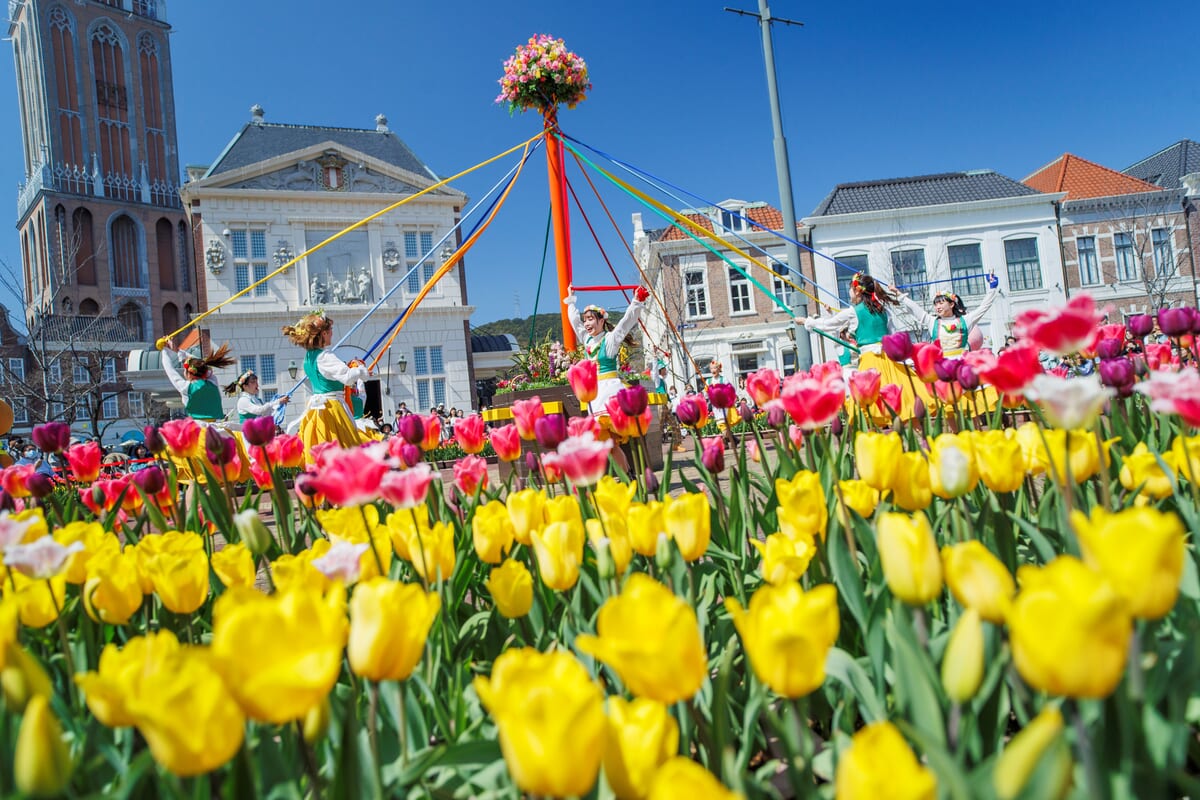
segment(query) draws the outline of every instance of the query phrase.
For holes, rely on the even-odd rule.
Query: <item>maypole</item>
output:
[[[564,104],[573,109],[584,98],[591,87],[585,62],[576,54],[568,50],[562,40],[542,34],[532,37],[505,61],[500,93],[496,102],[507,102],[511,111],[538,110],[543,117],[551,214],[555,244],[563,344],[572,351],[578,343],[563,302],[572,282],[572,273],[566,177],[562,143],[558,136],[557,106]]]

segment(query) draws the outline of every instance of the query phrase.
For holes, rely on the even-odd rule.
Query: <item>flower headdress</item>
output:
[[[953,310],[956,315],[961,315],[965,313],[965,305],[958,295],[948,290],[938,292],[934,295],[933,300],[944,300],[952,306]]]
[[[595,304],[589,304],[584,308],[583,313],[591,312],[595,314],[603,320],[607,318],[607,311],[603,308]]]

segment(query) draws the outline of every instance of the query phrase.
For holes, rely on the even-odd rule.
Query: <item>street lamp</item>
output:
[[[293,358],[288,365],[287,370],[291,378],[294,380],[297,378],[298,372],[298,367],[297,363]]]
[[[397,361],[396,361],[398,369],[401,374],[405,373],[407,369],[408,363],[407,357],[402,353],[397,357]]]

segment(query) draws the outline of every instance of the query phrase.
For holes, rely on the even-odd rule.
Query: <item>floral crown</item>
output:
[[[238,377],[236,382],[239,387],[244,385],[251,377],[257,377],[255,372],[253,370],[247,369]]]
[[[607,317],[607,311],[598,305],[590,304],[584,308],[583,313],[591,312],[594,313],[602,319]]]
[[[938,292],[934,296],[934,300],[943,299],[949,302],[953,305],[958,305],[961,301],[958,295],[948,290]]]
[[[864,286],[865,281],[869,276],[862,272],[858,272],[852,277],[850,285],[852,289],[860,291],[865,291]],[[872,290],[871,294],[874,295],[874,291]]]
[[[188,357],[183,362],[183,368],[188,374],[199,377],[203,376],[208,372],[209,368],[208,364],[203,358],[197,357]]]

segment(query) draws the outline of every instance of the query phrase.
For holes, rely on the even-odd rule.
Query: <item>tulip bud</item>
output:
[[[93,502],[96,507],[104,507],[106,500],[106,496],[102,487],[95,485],[93,485],[90,490]]]
[[[786,427],[788,423],[788,417],[786,411],[781,404],[773,404],[768,408],[767,415],[767,424],[774,429],[782,429]]]
[[[835,437],[840,437],[844,431],[844,424],[840,414],[832,419],[830,426],[831,434]]]
[[[655,551],[655,561],[656,565],[659,569],[664,571],[670,568],[673,558],[673,549],[671,545],[671,541],[668,537],[665,532],[660,532],[657,537]]]
[[[525,453],[525,465],[527,470],[527,474],[533,475],[540,474],[540,466],[537,455],[533,451]]]
[[[1100,340],[1095,347],[1096,356],[1103,361],[1113,359],[1122,355],[1124,351],[1124,342],[1115,338],[1106,338]]]
[[[631,417],[638,416],[644,412],[648,404],[648,392],[641,384],[622,389],[617,392],[617,402],[623,413]]]
[[[1030,723],[1010,740],[995,763],[993,771],[993,785],[1000,800],[1010,800],[1018,796],[1024,788],[1042,756],[1063,730],[1063,719],[1060,709],[1048,705]]]
[[[315,745],[324,739],[328,731],[331,714],[330,702],[327,697],[308,711],[303,720],[303,738],[310,745]]]
[[[962,363],[958,368],[956,375],[957,381],[964,390],[969,391],[977,389],[981,383],[978,375],[974,369],[967,363]]]
[[[39,499],[43,498],[51,494],[54,489],[54,484],[50,477],[40,472],[34,472],[27,477],[26,482],[26,488],[34,498]]]
[[[422,441],[424,437],[424,424],[419,414],[408,414],[400,419],[399,426],[400,435],[410,444],[415,445],[419,445]]]
[[[895,362],[903,362],[911,357],[913,349],[913,343],[908,333],[903,331],[883,336],[881,342],[881,347],[885,356]]]
[[[611,553],[611,545],[608,537],[601,537],[595,544],[597,564],[597,576],[603,580],[608,580],[616,577],[617,572],[615,563]]]
[[[231,462],[236,454],[236,444],[233,438],[222,433],[214,426],[209,426],[205,433],[205,447],[208,460],[214,465],[223,466]]]
[[[246,442],[251,445],[264,446],[273,440],[275,436],[275,419],[273,415],[269,415],[251,418],[242,423],[242,431]]]
[[[1127,330],[1136,338],[1142,338],[1148,335],[1152,332],[1154,325],[1154,320],[1151,316],[1144,314],[1137,314],[1129,317],[1126,321]]]
[[[926,415],[926,405],[921,397],[914,398],[913,415],[913,419],[919,421],[924,419]]]
[[[422,452],[419,446],[407,442],[400,447],[400,458],[406,467],[412,467],[420,463],[422,456]]]
[[[709,472],[716,475],[725,470],[724,448],[722,444],[718,443],[704,448],[702,454],[702,464]]]
[[[948,445],[937,450],[938,456],[936,466],[942,489],[945,495],[950,498],[958,497],[967,492],[971,487],[971,456],[955,445]]]
[[[66,449],[69,444],[70,436],[70,427],[66,422],[53,421],[36,426],[32,429],[31,436],[33,443],[42,451],[48,453],[59,453]]]
[[[753,413],[747,402],[744,400],[738,401],[737,412],[739,417],[747,420],[752,419]]]
[[[154,495],[159,493],[164,487],[166,482],[164,474],[161,468],[155,465],[152,465],[133,473],[133,481],[148,495]]]
[[[71,772],[71,763],[68,749],[64,740],[61,725],[51,710],[46,697],[38,695],[31,699],[25,710],[18,735],[14,755],[13,772],[18,793],[36,797],[56,796],[61,793],[68,782]]]
[[[250,508],[238,513],[234,517],[234,523],[241,540],[254,555],[262,555],[269,549],[273,542],[271,535],[255,509]]]
[[[658,493],[660,486],[660,482],[655,473],[649,466],[644,469],[643,482],[645,490],[648,495],[652,495]]]
[[[978,690],[982,681],[984,669],[984,648],[982,623],[978,612],[973,609],[967,609],[956,624],[950,636],[943,658],[941,673],[942,683],[950,699],[959,704],[969,701]]]
[[[541,448],[545,450],[555,450],[558,446],[567,436],[566,422],[564,416],[560,414],[550,414],[537,419],[534,423],[535,438]]]
[[[50,679],[41,665],[34,657],[14,642],[9,642],[4,649],[4,668],[0,672],[0,690],[2,690],[5,707],[16,713],[22,713],[31,699],[37,696],[48,698],[53,695],[53,689]]]
[[[15,502],[13,497],[6,491],[0,489],[0,511],[8,511],[10,512],[15,510]]]
[[[143,428],[144,444],[151,453],[157,455],[161,454],[166,448],[165,442],[159,432],[157,426],[152,425],[148,425]]]

